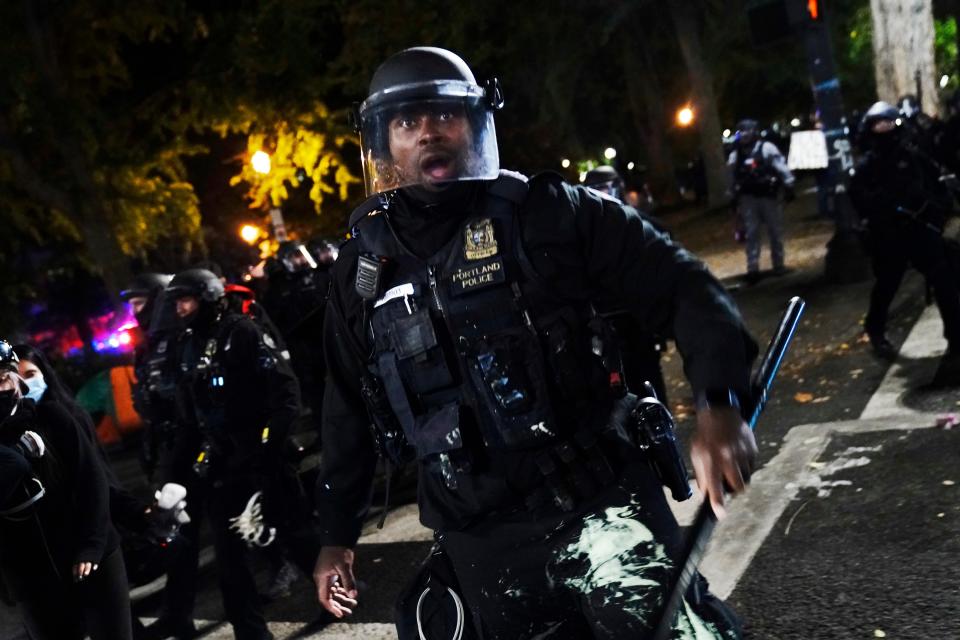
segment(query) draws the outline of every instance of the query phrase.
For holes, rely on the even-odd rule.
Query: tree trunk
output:
[[[924,111],[931,115],[939,115],[939,105],[936,78],[937,74],[934,52],[935,31],[933,17],[932,0],[870,0],[872,14],[874,62],[877,90],[880,99],[894,104],[903,94],[917,94],[917,76],[919,72],[921,98]]]
[[[688,73],[694,112],[699,123],[700,143],[708,189],[708,204],[711,208],[723,206],[728,199],[729,179],[722,146],[722,129],[714,91],[712,73],[704,59],[700,34],[700,22],[698,18],[700,3],[695,0],[667,0],[679,45]]]
[[[662,97],[663,93],[645,38],[632,38],[622,37],[621,52],[631,113],[638,137],[643,145],[647,163],[647,182],[657,202],[670,203],[676,199],[677,189],[673,154],[666,138],[668,120],[664,109]],[[638,24],[631,24],[632,33],[641,33]]]

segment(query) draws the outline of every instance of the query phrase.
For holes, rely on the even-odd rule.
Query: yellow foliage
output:
[[[252,209],[262,208],[268,205],[279,206],[289,197],[289,189],[299,186],[304,177],[312,182],[309,195],[317,213],[321,211],[324,197],[333,193],[341,200],[347,200],[349,185],[361,183],[360,178],[352,174],[343,164],[340,151],[343,145],[356,138],[341,132],[330,133],[335,127],[328,109],[322,105],[317,105],[314,110],[291,121],[278,121],[271,128],[253,130],[253,124],[240,125],[239,129],[247,132],[247,151],[240,172],[230,179],[231,187],[245,182],[248,186],[246,195]],[[255,173],[249,161],[250,157],[260,149],[271,155],[271,171],[265,175]],[[222,135],[238,129],[236,124],[229,126],[225,124],[216,129]]]

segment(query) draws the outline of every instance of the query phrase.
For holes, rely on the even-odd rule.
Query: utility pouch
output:
[[[489,446],[497,447],[518,448],[541,444],[553,439],[556,433],[546,385],[546,377],[541,350],[534,338],[524,328],[506,331],[474,341],[466,350],[469,373],[485,415],[480,420],[484,438]]]
[[[682,501],[692,497],[692,492],[689,485],[689,477],[679,445],[676,438],[673,419],[668,409],[656,397],[651,396],[640,399],[630,414],[631,421],[636,426],[639,448],[647,454],[648,460],[664,486],[668,487],[675,501]]]

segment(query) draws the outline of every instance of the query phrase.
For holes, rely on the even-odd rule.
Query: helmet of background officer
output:
[[[186,270],[174,276],[165,293],[176,302],[176,313],[182,326],[203,326],[211,324],[216,320],[223,308],[223,301],[225,294],[224,284],[218,276],[209,270],[196,268]]]
[[[864,115],[860,124],[860,140],[866,147],[881,148],[896,143],[898,122],[901,116],[897,108],[884,101],[878,101],[871,106]]]
[[[622,201],[624,197],[624,182],[620,175],[613,167],[606,165],[601,165],[587,172],[583,184],[586,186],[602,192],[612,197]]]
[[[28,389],[19,374],[19,359],[10,343],[0,338],[0,424],[14,413],[22,397],[27,393]]]
[[[922,108],[916,96],[912,94],[907,94],[898,98],[897,106],[901,115],[908,120],[913,120],[922,114]]]
[[[120,292],[121,299],[128,304],[139,326],[145,331],[149,330],[149,324],[152,317],[155,303],[159,295],[171,281],[172,276],[166,274],[146,272],[135,276],[128,287]]]
[[[338,247],[333,243],[324,239],[313,239],[308,244],[308,248],[315,259],[318,265],[330,267],[336,260],[339,253]]]
[[[736,143],[741,146],[752,146],[758,138],[759,126],[757,120],[747,119],[742,119],[737,125],[737,130],[735,136]]]
[[[313,257],[303,243],[299,241],[284,241],[279,244],[277,255],[277,259],[288,274],[294,274],[309,270],[316,269],[317,265]]]
[[[362,163],[367,194],[371,195],[412,186],[414,195],[426,195],[441,192],[458,181],[496,179],[499,171],[499,159],[493,113],[504,104],[495,78],[480,86],[464,60],[449,50],[432,47],[415,47],[400,52],[387,59],[373,74],[367,99],[358,107],[355,115],[362,153]]]

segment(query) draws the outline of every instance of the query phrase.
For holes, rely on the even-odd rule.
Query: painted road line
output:
[[[898,361],[891,366],[877,390],[871,397],[858,420],[796,426],[788,432],[778,454],[753,476],[749,490],[734,500],[726,518],[718,526],[700,569],[711,583],[711,589],[720,599],[728,597],[784,511],[803,486],[816,486],[818,474],[811,464],[823,453],[834,434],[850,434],[889,430],[927,428],[936,426],[936,416],[915,411],[903,405],[900,400],[907,391],[921,379],[930,379],[934,375],[939,357],[946,347],[938,310],[932,305],[925,309],[911,330],[900,351],[901,361],[922,362],[920,367],[912,366],[908,372]]]
[[[901,404],[900,399],[908,390],[911,383],[915,385],[921,374],[929,373],[928,379],[932,378],[937,366],[936,358],[946,350],[946,342],[942,334],[943,326],[937,307],[929,304],[924,310],[901,347],[898,358],[888,370],[876,392],[872,396],[860,416],[861,419],[870,419],[882,416],[895,415],[910,415],[913,411]],[[908,371],[903,361],[917,361],[927,359],[929,363],[923,367],[930,370],[917,372],[912,366]]]

